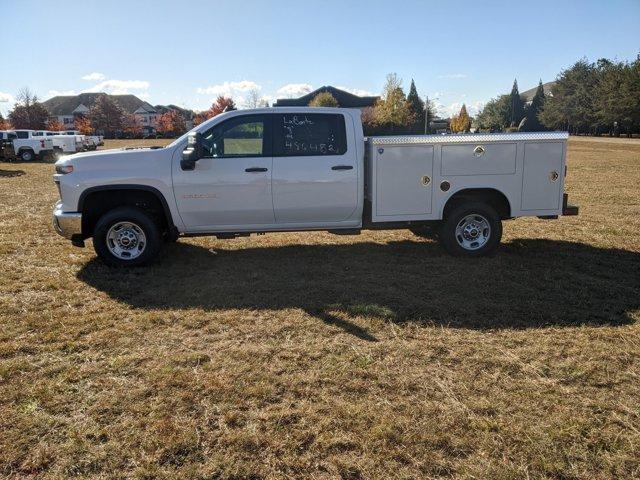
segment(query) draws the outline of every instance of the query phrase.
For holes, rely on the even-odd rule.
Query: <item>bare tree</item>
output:
[[[257,108],[261,106],[261,98],[260,93],[258,89],[253,89],[248,92],[248,97],[245,103],[246,107],[249,108]]]

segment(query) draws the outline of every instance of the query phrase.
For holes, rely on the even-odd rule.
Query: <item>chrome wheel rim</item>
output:
[[[456,240],[459,245],[466,250],[473,251],[482,248],[488,241],[491,235],[491,227],[489,222],[484,216],[477,214],[471,214],[462,218],[456,226],[455,235]]]
[[[107,247],[111,254],[117,258],[123,260],[132,260],[140,256],[147,247],[146,237],[142,229],[134,223],[126,221],[118,222],[111,226],[107,233],[106,238]]]

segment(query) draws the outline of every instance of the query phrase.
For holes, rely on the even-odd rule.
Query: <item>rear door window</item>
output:
[[[320,156],[343,155],[347,150],[345,122],[344,116],[340,114],[308,113],[275,114],[274,131],[275,135],[274,142],[274,156]]]

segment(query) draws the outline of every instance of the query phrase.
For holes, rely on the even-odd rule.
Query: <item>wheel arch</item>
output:
[[[462,203],[469,201],[477,201],[486,203],[495,209],[502,219],[506,219],[511,218],[512,207],[508,198],[503,192],[496,188],[490,187],[486,188],[464,188],[455,192],[447,199],[442,208],[440,218],[444,219],[451,210]]]
[[[79,195],[77,211],[82,213],[82,235],[86,238],[91,236],[98,218],[108,211],[121,206],[133,206],[150,211],[156,214],[163,227],[172,232],[177,231],[173,217],[167,201],[163,194],[156,188],[148,185],[136,184],[112,184],[87,188]]]

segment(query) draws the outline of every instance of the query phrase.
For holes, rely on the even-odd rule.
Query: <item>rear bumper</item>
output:
[[[562,215],[565,216],[574,216],[579,214],[579,206],[575,205],[572,205],[568,203],[568,194],[564,193],[563,196],[563,200]]]
[[[54,228],[58,234],[65,238],[75,242],[82,241],[82,214],[77,212],[63,212],[60,203],[57,203],[54,208],[52,219]]]

